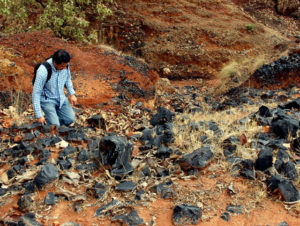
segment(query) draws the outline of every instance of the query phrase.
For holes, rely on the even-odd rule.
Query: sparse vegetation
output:
[[[247,27],[248,32],[249,31],[253,31],[254,29],[254,25],[252,24],[248,24]]]
[[[243,144],[241,143],[237,145],[236,154],[243,159],[251,159],[254,163],[257,158],[259,151],[259,145],[254,145],[255,135],[265,130],[262,125],[258,125],[256,121],[248,120],[247,119],[243,125],[240,124],[239,120],[258,110],[261,105],[249,105],[246,109],[237,107],[222,111],[212,111],[207,105],[205,108],[205,101],[201,100],[198,100],[206,110],[202,113],[177,115],[174,131],[176,136],[174,147],[178,148],[185,153],[190,153],[206,144],[200,139],[205,136],[214,155],[214,160],[209,167],[211,169],[216,169],[233,174],[237,173],[233,171],[232,164],[228,163],[223,153],[222,142],[229,137],[236,137],[241,138],[241,135],[245,135],[248,144]],[[234,197],[233,198],[232,202],[244,206],[246,211],[255,208],[260,208],[268,195],[266,184],[262,182],[267,175],[263,172],[257,172],[257,178],[246,183],[251,192],[247,192]],[[207,125],[211,121],[215,121],[220,126],[219,129],[220,133],[217,134],[210,130]],[[240,195],[242,195],[243,199],[246,197],[250,200],[247,204],[240,202]],[[276,103],[265,103],[271,109],[276,107]],[[299,206],[295,205],[291,207],[297,213]],[[295,182],[296,187],[299,187],[299,178]],[[206,203],[205,198],[201,202]],[[201,121],[203,126],[199,126]],[[230,115],[226,113],[230,111]],[[289,156],[293,156],[291,152]]]
[[[231,88],[232,88],[244,83],[255,70],[257,69],[266,62],[265,56],[261,55],[255,58],[251,59],[234,60],[230,62],[222,68],[222,69],[218,74],[218,79],[223,82],[216,88],[215,92],[216,96],[227,91]]]
[[[239,137],[243,134],[246,134],[248,140],[251,140],[256,133],[263,130],[261,126],[259,126],[254,122],[248,122],[247,120],[243,126],[236,124],[236,122],[246,115],[258,110],[259,106],[253,105],[245,110],[238,108],[232,108],[229,110],[231,114],[227,114],[226,111],[215,111],[209,110],[209,106],[204,113],[201,113],[181,115],[176,118],[176,126],[174,129],[175,134],[177,134],[175,141],[175,146],[180,148],[186,152],[186,153],[190,153],[203,145],[203,141],[201,141],[201,136],[207,136],[207,141],[211,141],[211,143],[214,149],[214,154],[218,156],[223,156],[221,144],[227,138],[231,136]],[[253,160],[257,157],[257,153],[250,148],[251,147],[246,148],[241,145],[237,148],[237,152],[246,159],[253,159]],[[207,123],[211,121],[216,121],[219,125],[223,125],[220,128],[221,133],[217,136],[208,128]],[[196,129],[195,125],[199,125],[199,122],[204,122],[203,127]],[[204,106],[205,101],[201,101]]]

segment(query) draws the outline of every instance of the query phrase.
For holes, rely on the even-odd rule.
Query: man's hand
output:
[[[44,117],[41,117],[36,120],[41,123],[43,125],[45,125],[46,121]]]
[[[71,95],[70,98],[70,102],[72,106],[73,104],[73,106],[77,104],[77,99],[75,95]]]

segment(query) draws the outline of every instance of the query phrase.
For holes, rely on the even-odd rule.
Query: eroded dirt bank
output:
[[[300,36],[299,32],[300,24],[297,19],[276,13],[276,1],[249,1],[209,0],[205,1],[183,0],[165,0],[157,2],[142,0],[134,0],[129,3],[125,1],[117,1],[113,8],[116,13],[102,25],[101,41],[109,44],[122,51],[128,52],[142,58],[162,76],[174,79],[198,78],[211,79],[215,78],[224,66],[235,60],[238,64],[243,64],[250,59],[258,61],[263,59],[264,63],[269,63],[286,54],[286,50],[298,45],[296,37]],[[297,12],[297,3],[290,1],[279,1],[282,9],[286,11],[285,15],[288,15],[288,7]],[[249,64],[245,74],[250,73],[255,64]],[[169,73],[164,73],[165,68],[169,69]]]
[[[153,98],[154,94],[154,85],[158,78],[157,73],[149,68],[144,62],[129,56],[123,56],[119,54],[111,49],[102,49],[96,46],[80,45],[71,42],[67,42],[55,37],[51,31],[36,32],[20,34],[7,37],[1,37],[0,42],[3,60],[1,60],[1,90],[6,91],[14,89],[21,90],[30,93],[32,89],[32,84],[33,68],[38,62],[42,62],[57,50],[61,48],[69,51],[72,57],[71,68],[75,88],[79,99],[79,103],[87,106],[110,102],[111,98],[117,96],[121,92],[129,97],[149,99]]]

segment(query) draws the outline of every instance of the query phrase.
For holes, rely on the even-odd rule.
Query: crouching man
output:
[[[71,59],[70,54],[66,51],[61,49],[55,52],[47,61],[40,65],[36,72],[33,88],[32,98],[33,104],[33,108],[37,121],[44,125],[46,123],[50,125],[64,125],[68,126],[74,122],[75,118],[75,114],[71,105],[77,104],[77,100],[71,79],[71,75],[69,67],[69,63]],[[70,103],[64,92],[64,86],[67,90],[69,95]],[[43,110],[45,117],[42,114],[42,110]]]

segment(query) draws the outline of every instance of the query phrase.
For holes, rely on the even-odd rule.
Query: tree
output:
[[[80,41],[90,41],[97,42],[97,31],[91,27],[91,24],[88,18],[93,18],[99,23],[108,16],[112,14],[112,11],[107,7],[105,3],[112,3],[113,0],[0,0],[0,13],[4,16],[1,18],[2,24],[2,29],[7,33],[16,33],[29,30],[50,28],[57,36]],[[40,15],[38,19],[33,20],[29,17],[33,15]]]
[[[24,31],[24,30],[28,24],[28,7],[36,2],[32,0],[0,0],[0,12],[2,25],[1,28],[3,30],[7,33],[15,33]]]

